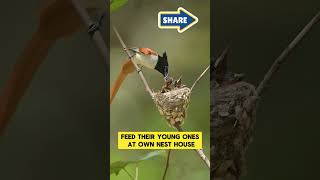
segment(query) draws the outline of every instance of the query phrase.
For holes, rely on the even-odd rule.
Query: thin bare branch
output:
[[[97,48],[100,52],[100,53],[103,57],[106,69],[109,71],[109,52],[105,42],[101,33],[99,30],[95,30],[91,36],[92,40],[94,41]],[[84,24],[85,24],[87,28],[91,28],[89,27],[92,26],[94,22],[91,19],[86,9],[82,7],[81,2],[80,4],[79,0],[71,0],[71,2],[74,8]]]
[[[302,30],[288,46],[280,55],[274,62],[271,67],[265,75],[263,80],[260,83],[257,89],[257,93],[259,97],[260,96],[272,78],[279,69],[286,59],[286,58],[289,54],[304,37],[311,29],[320,19],[320,10],[311,20]]]
[[[194,151],[196,151],[200,158],[201,158],[208,168],[210,168],[210,161],[205,154],[202,149],[197,149]],[[175,126],[176,128],[179,132],[184,132],[184,131],[181,126],[177,125]]]
[[[169,149],[168,152],[166,164],[165,169],[162,180],[166,180],[165,179],[169,166],[169,164],[171,152],[173,150]]]
[[[204,75],[209,69],[210,68],[210,64],[200,75],[195,81],[191,87],[190,90],[191,88],[191,92],[195,86],[198,82]]]

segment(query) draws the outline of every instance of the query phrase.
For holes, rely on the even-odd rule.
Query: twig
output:
[[[128,50],[120,35],[115,26],[113,26],[113,29],[117,36],[124,50],[127,54],[129,58],[132,62],[134,65],[144,84],[146,89],[150,95],[152,97],[153,97],[153,93],[150,88],[141,70],[135,62],[133,61],[132,56]]]
[[[129,177],[133,180],[135,180],[133,176],[124,168],[123,169]]]
[[[190,89],[191,89],[191,92],[192,90],[198,82],[209,69],[210,68],[210,64],[201,74],[195,81],[193,84]]]
[[[169,149],[168,152],[166,164],[165,169],[162,180],[166,180],[165,179],[169,166],[170,159],[171,149]]]
[[[210,167],[210,161],[206,156],[202,149],[195,149],[195,150],[199,156],[204,162],[209,169]],[[180,132],[184,132],[184,131],[181,126],[177,125],[175,125],[176,129]]]
[[[108,72],[109,70],[109,56],[108,47],[107,47],[102,35],[98,29],[96,30],[95,30],[91,36],[97,47],[104,59],[105,65]],[[82,7],[80,2],[77,0],[71,0],[73,6],[77,12],[88,29],[94,24],[91,19],[89,15],[86,10]]]
[[[138,165],[136,163],[136,169],[135,176],[135,180],[138,180]]]
[[[263,80],[260,83],[257,89],[257,95],[260,96],[266,87],[269,82],[277,71],[279,70],[280,66],[280,65],[284,63],[285,59],[289,54],[303,38],[311,29],[320,19],[320,10],[312,19],[302,30],[288,46],[280,55],[274,62],[271,67],[265,75]]]
[[[132,57],[126,46],[123,41],[115,26],[113,26],[113,29],[117,36],[125,51],[130,59],[133,63],[143,82],[146,88],[146,89],[149,93],[152,98],[153,98],[153,94],[146,80],[145,79],[143,74],[141,70],[137,65],[132,59]],[[210,160],[205,156],[204,152],[200,149],[198,150],[196,150],[196,151],[200,157],[206,164],[210,169]],[[178,131],[183,132],[183,129],[179,126],[177,125],[175,126]]]

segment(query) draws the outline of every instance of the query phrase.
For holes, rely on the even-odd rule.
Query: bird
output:
[[[135,71],[135,67],[133,63],[133,62],[137,64],[140,68],[144,67],[158,71],[164,77],[165,83],[169,82],[171,79],[169,76],[169,66],[168,61],[167,54],[168,53],[164,52],[161,57],[157,52],[150,48],[140,47],[135,47],[131,48],[128,48],[128,52],[129,51],[131,55],[123,64],[120,72],[111,88],[110,93],[110,104],[116,95],[121,85],[125,79],[127,75]]]
[[[182,74],[178,79],[174,81],[174,87],[177,88],[181,88],[185,86],[185,85],[182,84]]]
[[[243,79],[245,75],[241,73],[242,74],[235,73],[231,71],[228,70],[228,57],[227,59],[228,51],[230,49],[226,48],[221,55],[216,61],[214,65],[214,78],[216,82],[220,85],[227,85],[235,83],[240,81],[243,80]]]
[[[171,85],[172,85],[174,80],[172,79],[174,78],[170,77],[166,79],[164,84],[161,89],[161,93],[165,93],[171,91],[172,89]]]
[[[168,64],[167,55],[165,51],[161,57],[157,52],[149,48],[138,48],[134,47],[129,49],[129,52],[133,53],[133,60],[136,64],[141,66],[142,67],[146,67],[150,69],[154,69],[159,72],[166,78],[168,75]]]

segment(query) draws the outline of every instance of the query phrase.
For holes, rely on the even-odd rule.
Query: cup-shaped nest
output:
[[[153,96],[154,101],[160,113],[167,121],[171,127],[174,127],[183,125],[187,110],[190,100],[191,93],[191,89],[187,87],[184,87],[180,88],[175,88],[170,91],[164,93],[160,92],[154,93]]]

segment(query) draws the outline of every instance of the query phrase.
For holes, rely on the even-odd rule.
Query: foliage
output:
[[[110,12],[113,12],[119,9],[126,4],[127,4],[128,0],[111,0],[110,3]]]
[[[165,151],[163,150],[159,150],[157,151],[153,151],[140,158],[136,160],[124,161],[117,161],[111,164],[110,167],[110,175],[113,174],[114,174],[118,175],[120,171],[126,167],[128,165],[133,164],[137,164],[137,163],[152,159],[155,157],[159,156],[163,156],[165,155]]]

